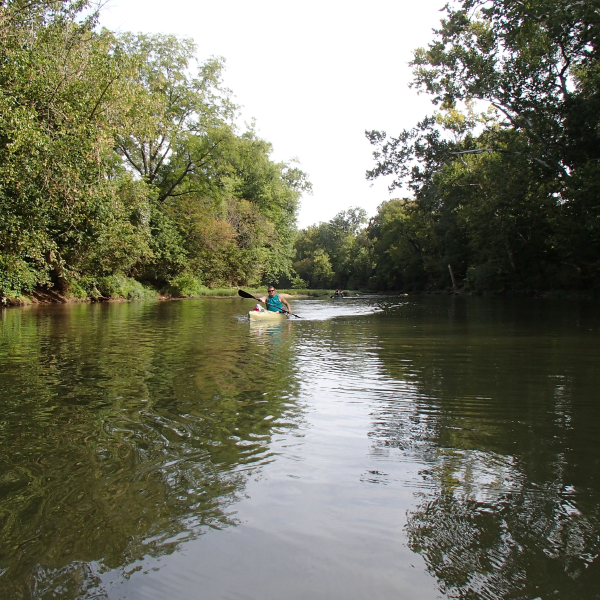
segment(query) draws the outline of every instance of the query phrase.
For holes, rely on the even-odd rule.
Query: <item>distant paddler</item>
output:
[[[284,311],[282,303],[287,306],[287,312],[291,314],[292,310],[287,300],[282,296],[280,297],[273,286],[268,286],[268,295],[258,298],[259,301],[265,303],[267,311],[279,312]]]

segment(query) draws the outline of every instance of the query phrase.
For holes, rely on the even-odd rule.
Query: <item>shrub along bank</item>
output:
[[[160,290],[131,278],[120,275],[97,278],[89,287],[84,288],[80,282],[71,286],[66,294],[61,294],[53,290],[36,290],[30,294],[5,297],[2,303],[6,306],[15,306],[41,303],[100,302],[122,300],[163,300],[173,298],[211,298],[238,297],[238,288],[209,288],[196,281],[181,283]],[[278,289],[278,293],[283,293],[293,296],[318,297],[329,297],[334,291],[327,289]],[[247,287],[243,289],[256,296],[266,296],[266,286],[258,288]]]

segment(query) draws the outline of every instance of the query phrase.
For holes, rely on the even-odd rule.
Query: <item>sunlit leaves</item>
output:
[[[350,208],[339,213],[330,221],[301,230],[295,242],[296,258],[294,268],[300,277],[312,287],[318,288],[337,287],[352,287],[365,286],[368,282],[371,272],[370,244],[364,229],[366,222],[366,210],[359,208]]]
[[[311,188],[304,173],[293,164],[271,161],[271,146],[251,130],[241,134],[235,126],[236,108],[222,82],[223,60],[219,58],[196,62],[194,42],[168,35],[117,35],[97,28],[97,14],[87,2],[15,2],[0,5],[0,139],[0,292],[14,295],[38,285],[56,285],[61,292],[81,281],[117,274],[133,275],[162,287],[184,272],[201,280],[225,285],[250,281],[273,280],[291,273],[292,239],[300,193]]]

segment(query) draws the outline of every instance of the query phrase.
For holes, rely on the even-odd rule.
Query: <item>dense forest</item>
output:
[[[245,132],[237,128],[238,111],[222,82],[223,60],[216,57],[197,64],[193,42],[167,35],[115,34],[98,26],[98,14],[87,1],[8,0],[0,3],[0,292],[4,299],[44,288],[83,297],[145,294],[144,290],[163,289],[178,295],[192,295],[198,286],[257,284],[265,280],[292,279],[293,241],[299,197],[310,185],[304,173],[292,163],[275,163],[270,157],[271,145],[258,137],[250,125]]]
[[[330,221],[296,231],[296,217],[301,193],[311,188],[306,175],[294,164],[273,162],[269,143],[259,138],[251,126],[240,132],[238,110],[222,82],[223,60],[215,57],[198,64],[192,41],[166,35],[116,34],[98,27],[98,15],[86,0],[6,0],[0,4],[0,295],[5,298],[46,288],[81,297],[134,296],[147,289],[192,296],[203,286],[259,285],[270,282],[297,288],[365,288],[375,290],[441,290],[453,286],[474,291],[597,289],[600,282],[600,1],[544,0],[460,0],[450,3],[429,47],[414,51],[412,86],[430,97],[436,112],[394,138],[381,131],[367,131],[376,161],[367,178],[391,178],[390,192],[405,187],[407,195],[383,202],[370,221],[362,208],[347,208]]]
[[[376,130],[366,134],[375,148],[376,164],[367,177],[394,176],[392,188],[407,185],[413,198],[383,203],[371,227],[376,256],[375,285],[390,288],[449,286],[448,264],[452,266],[458,281],[470,289],[587,289],[600,287],[600,1],[530,0],[523,2],[512,0],[463,0],[450,5],[432,44],[413,55],[414,86],[429,95],[440,111],[394,138]]]
[[[385,132],[369,131],[366,135],[373,145],[376,164],[367,174],[368,179],[392,176],[391,190],[407,187],[410,195],[384,202],[368,225],[361,212],[342,213],[330,222],[300,231],[295,268],[310,284],[392,290],[451,289],[450,264],[458,287],[468,290],[509,290],[592,289],[600,287],[600,2],[562,0],[496,1],[462,0],[446,6],[446,15],[428,48],[416,50],[412,63],[415,88],[429,95],[438,111],[396,137],[388,137]]]

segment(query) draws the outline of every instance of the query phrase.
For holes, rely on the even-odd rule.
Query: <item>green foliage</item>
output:
[[[54,284],[63,287],[67,277],[82,264],[87,268],[114,268],[130,249],[131,244],[139,245],[131,226],[128,212],[134,208],[120,193],[119,184],[114,178],[113,131],[122,124],[129,98],[126,82],[128,63],[113,35],[105,31],[98,33],[94,30],[95,16],[77,21],[76,16],[83,7],[81,3],[39,3],[22,6],[16,2],[2,9],[4,16],[9,15],[8,35],[0,38],[0,53],[3,57],[0,69],[0,221],[0,251],[13,255],[31,265],[40,275],[36,283],[44,285],[49,277]],[[107,248],[104,254],[98,248],[120,235],[124,243],[121,247]]]
[[[376,166],[367,177],[395,176],[392,188],[407,184],[415,198],[401,206],[383,205],[370,234],[375,246],[376,280],[383,286],[402,288],[443,288],[449,286],[448,263],[469,289],[515,289],[588,288],[600,286],[600,190],[598,186],[600,151],[600,84],[598,62],[600,31],[593,3],[574,3],[539,0],[528,2],[462,0],[446,8],[447,15],[431,46],[416,51],[413,63],[416,87],[429,93],[442,110],[394,139],[374,130],[366,134],[375,147]],[[490,109],[477,115],[474,107],[486,106]]]
[[[132,300],[139,300],[156,299],[156,292],[152,289],[143,285],[137,280],[120,275],[112,275],[98,278],[95,286],[102,296],[104,298],[118,299],[121,298]]]
[[[165,290],[170,294],[177,297],[196,297],[204,295],[204,293],[208,288],[204,286],[201,280],[188,273],[182,273],[174,278]]]
[[[142,279],[152,282],[158,286],[162,286],[185,269],[187,265],[188,255],[185,249],[182,235],[175,222],[162,209],[154,203],[150,203],[149,210],[150,245],[151,255],[141,263],[138,271]]]
[[[100,295],[96,288],[94,284],[92,284],[92,296],[85,285],[85,281],[80,281],[72,280],[66,282],[66,287],[68,291],[68,295],[72,298],[76,298],[80,300],[86,300],[91,297],[97,298],[101,296]]]
[[[306,281],[299,276],[294,276],[291,281],[291,285],[292,289],[304,289],[308,286],[307,285]]]
[[[295,242],[296,260],[293,265],[298,276],[312,287],[359,287],[366,284],[370,276],[371,265],[370,250],[370,243],[362,227],[366,222],[366,210],[359,208],[351,208],[337,214],[331,221],[307,228],[299,232]]]
[[[132,83],[134,99],[128,113],[131,125],[117,137],[118,149],[129,166],[147,182],[159,188],[159,202],[184,192],[190,193],[190,186],[200,195],[211,194],[220,187],[220,177],[227,172],[227,164],[223,171],[219,164],[222,155],[220,146],[228,143],[233,136],[229,123],[236,109],[228,100],[229,93],[221,84],[223,59],[212,59],[197,66],[197,72],[193,75],[190,63],[194,60],[195,46],[189,38],[181,40],[172,35],[150,35],[125,33],[120,39],[125,52],[135,67]]]
[[[13,256],[0,255],[0,296],[3,298],[19,296],[23,292],[27,293],[32,291],[42,276],[40,272],[35,270],[32,265],[21,259]]]
[[[236,109],[222,83],[223,60],[216,57],[195,65],[193,42],[167,35],[117,35],[97,28],[97,12],[88,1],[46,2],[41,0],[29,3],[7,2],[0,7],[0,283],[3,293],[17,294],[41,286],[53,286],[65,293],[125,297],[145,295],[141,288],[130,289],[119,284],[128,276],[161,287],[187,276],[211,285],[255,284],[292,275],[293,235],[300,193],[311,189],[305,175],[292,164],[271,161],[271,146],[251,130],[240,134],[235,127]]]
[[[90,206],[86,217],[93,223],[86,233],[86,239],[80,245],[66,253],[64,257],[70,269],[75,269],[79,272],[97,275],[105,275],[113,273],[133,273],[143,263],[153,258],[151,222],[151,206],[148,187],[142,181],[134,181],[128,173],[121,173],[106,186],[106,198],[95,206]]]
[[[313,253],[311,258],[306,258],[294,264],[295,268],[300,275],[310,282],[311,286],[318,287],[326,286],[333,280],[335,275],[331,263],[330,258],[326,251],[321,248],[317,248]]]
[[[397,290],[409,287],[416,289],[425,289],[427,285],[426,266],[425,235],[427,230],[424,226],[418,227],[418,221],[412,218],[412,206],[410,202],[405,200],[391,200],[381,205],[377,215],[369,227],[368,235],[374,241],[375,273],[372,283],[376,288]]]

